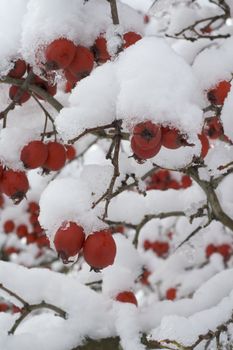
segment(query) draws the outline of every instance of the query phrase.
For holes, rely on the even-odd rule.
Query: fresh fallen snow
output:
[[[96,293],[78,282],[74,278],[43,269],[27,269],[10,263],[0,262],[0,269],[1,281],[4,286],[12,290],[30,303],[38,303],[43,300],[63,309],[67,314],[66,320],[54,316],[52,312],[28,316],[18,328],[14,336],[8,336],[7,332],[16,319],[17,315],[7,316],[3,313],[0,314],[1,333],[0,342],[1,347],[14,350],[17,343],[17,349],[21,350],[32,344],[35,349],[44,348],[46,343],[46,349],[51,350],[55,349],[62,350],[80,345],[86,335],[95,338],[100,338],[119,334],[124,349],[129,350],[133,348],[138,350],[143,348],[139,341],[139,330],[150,331],[153,339],[175,339],[186,345],[190,345],[197,339],[199,334],[204,334],[210,329],[215,330],[218,325],[230,318],[233,305],[233,283],[231,278],[232,270],[223,271],[205,282],[194,294],[192,298],[173,302],[169,301],[155,302],[151,305],[137,308],[133,305],[121,304],[106,296]],[[20,306],[18,301],[1,291],[0,294]]]

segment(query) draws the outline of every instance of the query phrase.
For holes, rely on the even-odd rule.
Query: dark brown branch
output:
[[[42,136],[44,138],[46,130],[47,122],[48,118],[50,120],[52,124],[53,130],[55,136],[55,140],[56,140],[56,136],[57,132],[55,125],[54,120],[53,118],[47,110],[39,100],[33,92],[32,96],[35,100],[36,102],[42,110],[44,112],[46,120],[45,119],[45,124]]]
[[[115,127],[116,121],[114,121],[114,122],[100,126],[95,127],[87,129],[86,129],[80,134],[76,137],[68,141],[69,144],[73,144],[74,143],[80,139],[84,136],[88,134],[98,132],[102,130],[113,128]]]
[[[61,317],[65,319],[67,315],[65,311],[58,307],[49,303],[45,303],[47,302],[43,301],[40,303],[31,305],[18,295],[14,292],[9,289],[2,284],[0,284],[0,289],[7,293],[8,294],[13,297],[21,303],[22,303],[23,307],[21,310],[22,312],[19,318],[15,321],[13,325],[9,331],[8,334],[14,334],[15,331],[21,323],[32,311],[44,308],[51,310],[58,314]]]
[[[33,311],[38,310],[44,308],[48,309],[53,311],[61,317],[65,319],[67,315],[65,311],[54,305],[47,303],[44,301],[41,302],[41,303],[30,305],[28,304],[22,308],[22,312],[20,316],[15,322],[11,328],[8,332],[8,334],[14,334],[16,330],[23,320]]]
[[[186,172],[194,181],[198,183],[205,193],[207,197],[207,200],[211,207],[213,218],[219,221],[225,226],[229,228],[229,229],[233,231],[233,219],[230,218],[223,210],[221,206],[217,196],[215,192],[214,187],[211,182],[205,181],[206,180],[201,180],[198,174],[198,169],[192,167],[188,169],[187,168]]]
[[[119,20],[118,11],[117,7],[116,0],[109,0],[111,9],[111,14],[114,26],[115,25],[119,25]]]
[[[60,112],[63,107],[60,102],[56,100],[56,99],[43,89],[42,88],[38,86],[33,84],[29,84],[28,86],[28,90],[40,96],[46,101],[54,108],[59,112]],[[24,83],[25,79],[17,79],[9,77],[5,77],[2,79],[0,79],[0,83],[10,84],[18,86],[20,86]]]
[[[21,303],[22,303],[23,306],[27,306],[28,304],[25,300],[18,295],[7,288],[2,284],[0,284],[0,289],[4,291],[8,294],[16,299]]]
[[[111,160],[114,170],[109,186],[102,196],[94,203],[93,202],[92,208],[96,207],[101,201],[105,199],[105,207],[103,217],[104,220],[107,217],[108,207],[112,198],[112,195],[114,187],[117,177],[119,177],[120,173],[119,172],[119,156],[121,140],[122,140],[121,133],[121,128],[122,122],[123,121],[119,120],[114,122],[115,130],[115,135],[113,139],[113,145],[111,145],[111,150],[112,152],[114,148],[113,158],[112,156]],[[110,154],[108,151],[107,157],[110,158]]]

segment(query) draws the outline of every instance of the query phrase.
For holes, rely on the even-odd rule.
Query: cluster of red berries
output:
[[[39,207],[38,203],[34,202],[29,202],[27,211],[29,215],[29,221],[32,226],[32,232],[29,232],[28,225],[24,224],[15,225],[14,220],[10,219],[5,221],[3,224],[3,231],[7,234],[15,232],[19,239],[26,238],[26,244],[36,243],[39,248],[48,247],[50,246],[49,241],[47,237],[38,220],[39,212]],[[19,253],[18,249],[10,246],[5,248],[4,252],[6,255],[10,255],[14,253]]]
[[[96,39],[94,44],[92,48],[93,54],[94,52],[95,59],[97,63],[104,63],[111,59],[111,57],[107,49],[107,43],[106,38],[102,35]],[[142,38],[141,35],[138,34],[134,32],[128,32],[123,35],[123,49],[125,49],[134,44]]]
[[[93,269],[97,271],[106,267],[113,264],[115,258],[116,252],[116,245],[111,233],[111,230],[104,230],[95,232],[91,234],[86,238],[85,233],[83,227],[74,222],[64,222],[60,227],[55,234],[54,239],[54,245],[57,252],[59,256],[63,261],[65,263],[70,263],[69,258],[74,256],[78,254],[82,250],[83,256],[85,260],[90,266]]]
[[[167,257],[169,250],[169,243],[166,241],[161,241],[157,240],[153,242],[149,241],[150,240],[145,240],[144,243],[144,249],[147,250],[152,250],[158,257],[162,257],[163,258]]]
[[[150,121],[146,121],[138,124],[134,127],[133,134],[131,141],[131,147],[134,153],[135,158],[139,160],[145,160],[153,157],[158,154],[162,146],[169,149],[177,149],[183,146],[192,146],[194,145],[187,142],[187,137],[181,133],[178,129],[172,127],[166,126],[166,127],[155,124]],[[208,140],[204,134],[198,136],[202,145],[202,150],[201,155],[203,159],[208,152],[209,146]]]
[[[212,254],[216,253],[221,254],[225,261],[229,259],[233,251],[232,252],[232,247],[227,243],[224,244],[217,245],[211,244],[210,244],[206,247],[205,254],[206,252],[206,257],[209,258]]]
[[[173,178],[171,172],[167,170],[156,170],[151,176],[147,182],[147,188],[145,189],[150,190],[155,189],[159,190],[176,189],[176,190],[180,189],[184,189],[189,187],[192,185],[192,181],[190,177],[187,175],[183,175],[180,181],[180,182]]]
[[[104,35],[100,35],[95,41],[94,45],[90,49],[80,45],[76,45],[71,41],[65,38],[60,38],[55,40],[48,45],[45,51],[45,60],[46,58],[45,66],[46,70],[55,70],[62,69],[65,77],[67,81],[66,91],[69,92],[75,85],[79,81],[85,77],[89,75],[94,67],[95,61],[97,64],[101,64],[111,59],[111,57],[107,49],[107,42]],[[126,48],[133,44],[137,41],[141,39],[141,36],[136,33],[132,32],[128,32],[123,35],[123,48]]]
[[[41,141],[32,141],[23,148],[21,152],[21,159],[26,169],[34,169],[41,166],[47,171],[56,171],[61,169],[64,165],[67,159],[71,160],[75,157],[76,153],[75,149],[71,146],[64,146],[57,142],[50,142],[46,144]],[[26,194],[29,189],[29,184],[27,176],[25,172],[21,171],[17,171],[10,169],[5,169],[0,165],[0,188],[1,192],[8,196],[17,204],[24,198]]]
[[[62,70],[67,81],[66,92],[70,92],[77,82],[90,74],[94,67],[94,64],[101,64],[111,59],[111,57],[107,49],[107,42],[103,34],[94,41],[93,47],[89,48],[79,45],[75,45],[72,41],[65,38],[59,38],[51,42],[45,49],[44,54],[46,63],[38,62],[39,66],[43,65],[43,70],[46,80],[34,74],[31,84],[34,84],[44,90],[52,96],[56,94],[58,85],[49,83],[51,77],[51,71],[58,70]],[[22,59],[19,59],[14,62],[14,66],[8,74],[8,77],[19,79],[23,78],[24,75],[30,71],[31,67]],[[16,102],[15,103],[20,105],[28,101],[31,96],[29,92],[20,90],[20,86],[12,85],[9,90],[9,97]],[[140,35],[134,32],[128,32],[123,35],[123,45],[122,50],[132,45],[142,38]],[[39,99],[43,99],[40,95],[36,95]]]
[[[47,171],[57,171],[61,169],[65,164],[66,160],[72,160],[76,155],[76,151],[74,147],[69,145],[65,146],[55,141],[46,143],[43,142],[38,140],[32,141],[23,147],[20,158],[24,165],[25,169],[34,169],[39,167],[43,167]]]

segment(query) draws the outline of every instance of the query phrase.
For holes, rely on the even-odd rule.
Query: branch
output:
[[[87,129],[86,129],[80,134],[76,137],[72,139],[68,140],[68,144],[72,144],[79,140],[80,139],[84,136],[90,133],[93,133],[107,129],[114,128],[116,124],[116,121],[114,121],[114,122],[100,126],[95,127]]]
[[[207,200],[211,207],[213,215],[214,216],[212,217],[221,222],[224,226],[228,227],[232,232],[233,230],[233,221],[223,210],[221,206],[217,196],[215,192],[214,187],[212,183],[204,180],[201,180],[198,174],[198,169],[194,168],[195,167],[190,167],[190,168],[186,170],[186,172],[194,181],[198,183],[205,193],[207,197]]]
[[[115,25],[119,25],[119,19],[117,7],[116,0],[109,0],[111,9],[111,14],[114,26]]]
[[[67,314],[66,313],[66,312],[59,308],[54,305],[47,303],[44,301],[41,302],[41,303],[30,305],[28,304],[22,308],[22,312],[20,316],[15,322],[11,328],[8,332],[9,336],[10,334],[14,334],[16,330],[21,323],[32,311],[44,308],[51,310],[58,314],[58,315],[64,319],[66,319]]]
[[[40,96],[46,101],[55,109],[59,112],[60,112],[63,107],[61,103],[58,101],[52,96],[47,92],[45,90],[38,86],[33,84],[29,84],[28,86],[28,90]],[[22,86],[25,80],[23,79],[17,79],[9,77],[5,77],[2,79],[0,79],[0,83],[10,84],[18,86]]]
[[[61,317],[65,319],[67,315],[65,311],[58,307],[49,303],[45,303],[47,302],[43,301],[40,303],[31,305],[18,295],[14,292],[7,288],[2,284],[0,284],[0,289],[7,293],[11,296],[15,298],[21,303],[23,304],[22,312],[19,318],[15,320],[14,324],[8,332],[8,334],[14,334],[16,330],[21,323],[32,311],[44,308],[51,310],[58,314]]]
[[[120,173],[119,172],[119,156],[121,140],[122,139],[121,134],[121,128],[122,122],[123,121],[119,120],[114,122],[115,128],[115,135],[113,139],[113,144],[110,148],[110,151],[114,151],[112,159],[109,151],[106,157],[111,158],[111,161],[114,168],[113,175],[110,182],[109,186],[105,193],[94,203],[93,202],[92,208],[93,208],[97,205],[103,200],[105,199],[105,207],[103,217],[104,220],[107,215],[109,205],[111,200],[114,187],[117,177],[119,177]]]

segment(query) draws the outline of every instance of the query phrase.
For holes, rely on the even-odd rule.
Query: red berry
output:
[[[210,146],[209,141],[205,134],[203,133],[201,134],[199,134],[198,137],[200,141],[202,146],[201,151],[201,158],[205,158],[209,150]]]
[[[38,221],[33,224],[33,228],[34,234],[35,232],[38,236],[39,235],[43,234],[43,230],[39,222]]]
[[[206,257],[209,258],[212,254],[217,252],[217,248],[214,244],[210,244],[206,247],[205,254],[206,252]]]
[[[64,222],[60,228],[57,231],[54,238],[54,244],[57,252],[59,256],[63,261],[64,263],[68,263],[70,257],[74,256],[79,253],[79,252],[83,246],[85,239],[85,234],[83,228],[75,223],[76,222]]]
[[[181,188],[180,184],[175,180],[171,180],[168,185],[168,188],[177,190]]]
[[[224,134],[223,127],[220,120],[217,116],[215,116],[206,120],[205,128],[204,131],[207,136],[211,139],[216,139],[223,135]]]
[[[190,177],[187,175],[183,175],[181,181],[182,186],[184,189],[190,187],[192,185],[192,181]]]
[[[85,242],[83,250],[84,259],[92,268],[97,270],[102,269],[108,266],[113,264],[115,258],[116,252],[116,245],[114,240],[110,232],[111,231],[99,231],[89,235]]]
[[[208,25],[204,27],[199,30],[204,34],[208,34],[212,32],[212,29],[210,25]]]
[[[169,149],[176,149],[182,146],[188,145],[187,142],[182,135],[181,135],[179,130],[172,128],[166,127],[162,127],[161,129],[162,133],[162,137],[161,141],[163,146]]]
[[[133,151],[135,156],[140,160],[145,160],[154,157],[160,150],[161,146],[161,142],[158,143],[154,148],[148,149],[144,149],[138,146],[135,141],[135,137],[133,136],[131,140],[131,147]]]
[[[74,75],[68,70],[70,69],[65,69],[64,72],[65,77],[68,83],[69,82],[71,85],[71,89],[73,88],[80,79]]]
[[[0,192],[0,208],[3,208],[4,202],[4,198],[2,194]],[[1,184],[0,182],[0,186],[1,188]]]
[[[18,59],[14,64],[14,68],[13,68],[9,71],[8,76],[14,78],[18,78],[16,79],[22,78],[26,71],[26,64],[24,60],[20,59]]]
[[[13,305],[12,308],[12,312],[13,314],[17,313],[22,312],[22,309],[15,305]]]
[[[176,288],[169,288],[166,292],[166,299],[170,300],[174,300],[176,298],[176,294],[177,292]]]
[[[76,149],[71,145],[65,145],[66,153],[66,158],[69,160],[73,160],[76,156]]]
[[[13,254],[17,254],[21,251],[20,250],[14,247],[8,247],[4,249],[4,253],[9,256],[9,255]]]
[[[144,285],[148,285],[150,284],[148,280],[148,278],[151,274],[151,272],[145,269],[143,272],[142,276],[141,274],[140,282]]]
[[[134,128],[133,133],[134,140],[137,146],[145,150],[149,149],[153,149],[160,143],[161,137],[161,127],[155,124],[150,121],[149,121],[137,124]]]
[[[111,59],[111,57],[108,52],[107,47],[107,42],[105,38],[101,36],[96,39],[93,47],[93,51],[95,59],[98,63],[104,63],[109,60]]]
[[[54,142],[50,142],[47,144],[48,148],[48,156],[46,162],[45,162],[43,167],[51,171],[55,171],[59,170],[65,165],[66,159],[66,151],[63,145],[55,141]]]
[[[28,229],[26,225],[22,224],[18,226],[17,225],[16,232],[17,236],[20,238],[26,237],[28,234]]]
[[[5,312],[9,310],[9,305],[5,303],[1,302],[0,305],[0,312]]]
[[[31,96],[30,95],[27,91],[21,91],[19,86],[12,85],[9,90],[9,96],[11,100],[15,101],[15,103],[20,105],[26,102],[30,99]]]
[[[50,247],[50,243],[48,238],[45,234],[37,238],[36,242],[39,248],[46,247]]]
[[[60,38],[55,40],[48,45],[45,51],[46,64],[46,68],[55,70],[58,69],[63,69],[68,67],[71,63],[74,58],[76,52],[76,48],[75,44],[71,41],[67,39],[63,38]]]
[[[152,248],[152,244],[149,240],[145,240],[143,244],[145,250],[148,250]]]
[[[88,49],[82,46],[77,46],[76,48],[76,52],[74,58],[70,64],[68,68],[71,74],[75,76],[78,80],[83,78],[89,75],[92,70],[94,66],[94,57],[91,51]]]
[[[128,48],[130,46],[134,44],[142,38],[141,35],[138,34],[134,32],[128,32],[123,35],[124,43],[124,48]]]
[[[31,233],[27,235],[26,240],[27,238],[27,243],[28,245],[36,242],[37,238],[37,235],[35,233]]]
[[[34,225],[38,223],[38,214],[34,213],[31,213],[29,220],[32,225]]]
[[[169,249],[169,244],[168,242],[156,241],[152,243],[152,247],[153,251],[158,255],[156,256],[163,257],[168,253]]]
[[[208,91],[207,96],[208,100],[213,104],[218,105],[222,105],[224,102],[229,92],[231,87],[231,83],[227,81],[223,80],[225,81],[220,81],[214,88]]]
[[[116,296],[116,298],[115,299],[120,302],[127,303],[131,303],[136,305],[136,306],[138,305],[137,300],[133,292],[129,291],[125,291],[120,293]]]
[[[217,253],[221,254],[224,258],[225,260],[229,259],[230,256],[232,252],[232,249],[230,245],[228,244],[224,244],[217,246]]]
[[[4,222],[3,229],[5,233],[10,233],[14,231],[15,227],[15,225],[13,221],[12,220],[8,220]]]
[[[38,168],[44,164],[48,156],[48,149],[47,144],[45,144],[41,141],[31,141],[25,146],[23,148],[21,152],[21,156],[20,158],[23,163],[25,168],[32,169]]]
[[[70,93],[75,86],[75,83],[70,83],[72,82],[67,81],[65,87],[65,93]]]
[[[29,183],[26,175],[24,172],[11,170],[5,170],[1,181],[1,186],[2,192],[8,196],[17,204],[25,197],[25,195],[29,188]]]
[[[40,208],[38,203],[34,202],[30,202],[28,205],[28,211],[32,213],[34,213],[38,215],[39,215]]]

